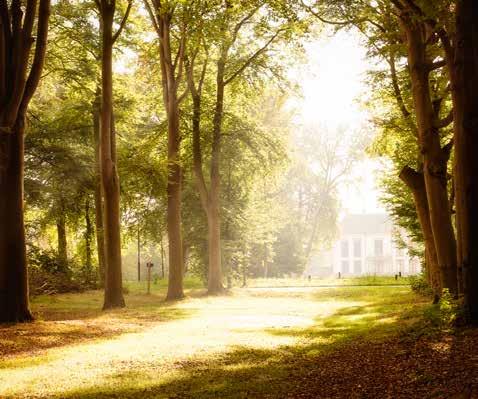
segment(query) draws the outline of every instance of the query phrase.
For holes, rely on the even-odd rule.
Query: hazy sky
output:
[[[306,45],[308,57],[308,63],[295,69],[292,74],[296,77],[301,86],[302,92],[302,97],[294,101],[294,105],[299,111],[298,117],[303,124],[325,125],[332,131],[340,126],[348,126],[353,130],[366,129],[370,132],[369,115],[360,104],[360,99],[367,95],[367,88],[364,82],[366,71],[371,67],[367,60],[365,48],[361,44],[357,33],[342,31],[333,35],[329,33]],[[379,194],[375,184],[377,171],[382,167],[378,161],[365,159],[355,166],[353,174],[355,184],[342,188],[340,194],[344,211],[353,213],[384,212],[383,208],[378,200]]]

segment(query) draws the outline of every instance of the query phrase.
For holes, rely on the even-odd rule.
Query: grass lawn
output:
[[[344,277],[340,279],[336,278],[323,278],[313,277],[309,280],[306,278],[258,278],[248,280],[248,287],[282,287],[291,286],[300,287],[305,286],[316,287],[327,286],[370,286],[393,285],[410,285],[410,277],[402,277],[395,279],[395,276],[383,276],[367,275],[369,276],[353,277]]]
[[[151,296],[144,295],[142,286],[131,284],[126,299],[128,308],[101,313],[102,293],[98,291],[36,298],[32,304],[38,320],[31,324],[0,327],[0,398],[190,398],[395,397],[401,396],[374,396],[372,389],[389,389],[387,383],[380,381],[369,386],[360,381],[351,386],[351,381],[369,373],[378,376],[385,364],[391,369],[409,361],[410,357],[396,359],[420,341],[423,314],[431,311],[428,300],[413,294],[408,287],[345,287],[331,288],[233,289],[228,295],[208,298],[194,281],[189,281],[186,300],[173,303],[164,302],[164,285],[155,285]],[[435,339],[427,338],[421,352],[438,343],[437,356],[447,356],[447,345],[454,343],[441,336]],[[404,377],[421,385],[429,383],[431,376],[412,375],[416,370],[397,371],[397,378]]]

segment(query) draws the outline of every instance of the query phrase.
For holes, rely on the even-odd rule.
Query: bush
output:
[[[74,279],[73,266],[70,262],[66,264],[59,262],[56,253],[50,250],[44,250],[35,246],[30,246],[28,250],[29,268],[29,275],[30,295],[34,296],[44,294],[50,294],[82,291],[84,288],[80,279]]]
[[[83,286],[79,282],[74,280],[66,274],[61,272],[55,273],[51,273],[40,268],[36,267],[30,267],[29,270],[30,295],[34,296],[41,295],[49,295],[58,293],[79,292],[83,290]]]
[[[432,296],[433,292],[424,274],[423,273],[417,276],[410,276],[409,279],[411,287],[412,290],[417,293],[421,295],[428,296]]]

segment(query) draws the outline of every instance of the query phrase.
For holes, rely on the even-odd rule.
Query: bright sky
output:
[[[367,59],[365,48],[361,45],[358,34],[354,32],[341,31],[335,34],[325,33],[318,39],[305,46],[308,58],[308,63],[299,67],[291,73],[301,86],[302,96],[294,101],[294,106],[299,110],[298,115],[299,123],[304,124],[326,125],[332,132],[340,126],[348,126],[354,131],[368,128],[368,122],[370,118],[366,110],[361,107],[359,100],[367,94],[367,87],[364,82],[366,77],[365,73],[371,65]],[[375,184],[377,172],[383,167],[378,161],[366,159],[357,163],[354,168],[353,177],[354,184],[340,190],[341,201],[345,212],[356,213],[362,213],[385,212],[378,200],[379,194]]]

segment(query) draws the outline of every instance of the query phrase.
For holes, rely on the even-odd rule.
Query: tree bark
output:
[[[203,172],[203,164],[201,146],[201,115],[202,87],[208,60],[206,59],[198,86],[194,81],[193,65],[189,65],[188,76],[188,85],[192,95],[193,103],[193,117],[192,121],[193,135],[193,166],[196,184],[200,197],[202,207],[207,216],[208,238],[208,294],[213,295],[218,294],[224,291],[222,280],[221,247],[220,187],[220,166],[221,142],[225,84],[225,61],[227,57],[227,48],[217,62],[216,91],[216,102],[213,120],[213,138],[211,146],[210,185],[209,190],[206,184]]]
[[[43,67],[45,56],[50,10],[50,0],[40,0],[39,7],[36,0],[28,0],[23,3],[17,0],[11,0],[9,9],[6,1],[0,3],[0,180],[0,322],[21,322],[33,320],[29,308],[27,263],[24,224],[23,188],[24,174],[24,150],[25,118],[28,106],[38,85]],[[36,40],[31,36],[36,19]],[[33,42],[35,46],[33,57],[31,53]]]
[[[104,228],[105,250],[105,292],[103,309],[125,307],[122,285],[121,254],[120,219],[120,194],[119,179],[116,162],[116,150],[113,109],[112,53],[114,42],[112,29],[115,10],[115,1],[102,0],[100,10],[102,26],[102,91],[101,124],[100,129],[101,133],[100,150],[102,181],[102,188],[104,196]]]
[[[215,203],[211,202],[208,215],[208,246],[209,258],[208,281],[208,294],[212,295],[220,293],[224,291],[222,280],[221,248],[221,243],[219,206]]]
[[[59,212],[56,223],[57,227],[58,256],[58,261],[60,265],[62,270],[66,270],[68,261],[67,245],[66,224],[65,216],[64,211],[63,200],[60,200],[59,208]]]
[[[425,245],[427,274],[429,277],[429,282],[434,294],[435,298],[440,297],[442,290],[439,266],[437,257],[437,253],[431,225],[428,201],[423,173],[418,172],[409,167],[404,167],[400,174],[400,178],[412,192],[419,222],[423,236]]]
[[[90,199],[88,196],[85,201],[85,233],[84,237],[85,239],[85,265],[86,283],[89,284],[91,283],[92,271],[93,267],[92,262],[92,244],[91,246],[93,231],[90,213]]]
[[[105,255],[104,234],[103,211],[103,199],[102,188],[101,167],[100,144],[100,119],[101,97],[101,90],[99,86],[96,91],[96,96],[92,106],[93,129],[95,148],[95,218],[96,240],[97,248],[99,285],[103,289],[105,285]]]
[[[184,96],[178,96],[178,89],[184,73],[184,68],[186,37],[185,26],[181,27],[178,50],[174,56],[171,44],[171,22],[175,8],[156,0],[152,0],[151,5],[149,0],[143,0],[159,39],[159,49],[163,100],[167,115],[168,129],[168,172],[167,195],[167,228],[169,244],[168,248],[169,254],[169,268],[167,300],[175,300],[184,298],[183,283],[183,259],[181,213],[182,189],[182,172],[180,150],[181,141],[180,128],[180,104]]]
[[[478,323],[478,205],[478,159],[476,152],[478,145],[478,6],[474,0],[457,0],[456,5],[456,33],[454,61],[450,66],[451,72],[454,107],[455,137],[455,175],[456,197],[456,212],[458,232],[458,239],[460,243],[459,266],[462,271],[464,300],[468,318],[473,323]],[[449,54],[449,64],[453,55]]]
[[[452,294],[457,294],[457,258],[456,243],[451,218],[447,187],[447,166],[450,148],[446,147],[441,148],[439,130],[435,124],[437,117],[431,100],[429,76],[431,64],[427,56],[425,35],[426,31],[423,23],[406,11],[402,11],[400,18],[401,24],[406,34],[408,47],[408,59],[412,88],[412,93],[418,128],[420,149],[423,156],[424,166],[424,177],[427,195],[431,224],[440,271],[442,287],[449,289]]]
[[[217,64],[216,89],[216,102],[213,120],[213,135],[211,159],[210,176],[211,183],[209,196],[208,213],[209,262],[208,281],[208,294],[217,294],[224,291],[222,280],[221,247],[220,210],[220,197],[221,183],[220,166],[223,116],[224,110],[225,78],[225,70],[228,48],[224,48]]]
[[[24,223],[23,190],[24,162],[24,143],[25,121],[21,115],[15,124],[13,132],[5,136],[0,136],[2,152],[0,156],[5,162],[0,171],[0,216],[0,247],[0,323],[7,322],[24,322],[33,320],[29,307],[29,295]]]
[[[168,105],[169,112],[168,123],[168,160],[167,209],[167,226],[169,242],[169,274],[167,300],[176,300],[184,297],[183,286],[183,256],[182,241],[181,220],[182,174],[180,162],[180,144],[179,121],[179,108],[177,102],[175,93],[169,93],[173,96]]]

